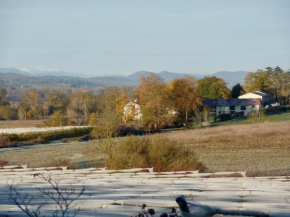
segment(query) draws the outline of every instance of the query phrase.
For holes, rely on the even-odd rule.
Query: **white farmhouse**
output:
[[[130,115],[132,118],[132,120],[139,121],[143,120],[142,119],[141,107],[140,106],[137,102],[136,104],[136,99],[134,102],[130,102],[125,105],[123,109],[123,114],[126,118],[127,115]]]
[[[253,111],[261,110],[259,109],[263,108],[263,106],[261,102],[261,99],[207,99],[203,100],[203,105],[206,106],[211,107],[213,112],[218,116],[221,114],[232,114],[239,113],[243,115],[244,116],[246,116]]]
[[[272,99],[272,96],[269,94],[259,91],[255,91],[255,92],[248,93],[240,96],[237,98],[242,99],[261,99],[263,106],[265,103],[269,103]]]

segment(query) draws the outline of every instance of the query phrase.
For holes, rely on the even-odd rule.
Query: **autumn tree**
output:
[[[199,79],[199,84],[197,90],[198,93],[200,97],[210,99],[225,98],[229,98],[230,94],[230,91],[226,85],[225,81],[222,79],[221,79],[214,76],[210,77],[206,77],[200,80]]]
[[[124,108],[128,101],[128,98],[126,94],[122,94],[121,96],[116,99],[116,105],[117,115],[122,118],[124,119]],[[126,118],[125,121],[126,123]]]
[[[237,98],[241,95],[242,95],[244,91],[242,85],[241,87],[240,83],[237,84],[232,87],[231,93],[231,97],[233,98]]]
[[[0,119],[10,120],[13,119],[17,119],[17,115],[16,111],[9,106],[0,106]]]
[[[100,107],[100,113],[101,113],[111,116],[115,116],[117,115],[116,108],[116,99],[120,97],[121,95],[120,88],[119,88],[115,86],[110,86],[105,88],[101,96]]]
[[[72,95],[71,94],[69,106],[67,112],[69,115],[70,116],[75,116],[75,117],[77,120],[77,124],[80,124],[80,118],[82,117],[84,120],[84,122],[87,122],[89,118],[90,113],[94,112],[97,110],[96,106],[96,101],[95,97],[89,90],[85,89],[75,91]]]
[[[14,119],[15,117],[15,111],[10,108],[10,104],[8,99],[6,89],[0,87],[0,119]]]
[[[116,108],[118,116],[122,118],[123,122],[126,123],[130,122],[132,120],[135,113],[135,110],[134,101],[135,100],[131,99],[129,105],[128,102],[128,97],[125,93],[121,95],[121,96],[116,99]],[[129,109],[128,111],[124,112],[125,107]]]
[[[121,105],[119,107],[119,112],[117,109],[118,98],[121,97],[120,88],[115,86],[111,86],[104,88],[98,97],[98,109],[96,113],[96,116],[92,114],[90,122],[94,128],[91,134],[92,137],[100,139],[106,138],[110,139],[111,138],[119,135],[119,124],[121,121],[121,116],[117,114],[119,113],[120,115],[121,109]],[[119,104],[125,104],[123,102]]]
[[[197,91],[198,81],[195,79],[191,77],[182,77],[184,78],[175,79],[166,85],[169,89],[171,101],[173,105],[174,110],[177,111],[179,115],[183,116],[183,118],[186,124],[188,122],[188,118],[190,113],[193,113],[194,110],[198,110],[201,106],[201,98],[198,96]]]
[[[282,103],[283,105],[287,103],[290,104],[290,71],[285,71],[283,74],[283,76],[281,82],[282,83],[281,88]]]
[[[30,119],[39,118],[43,115],[42,105],[43,101],[38,91],[34,89],[28,89],[23,92],[23,93],[18,112],[19,117],[26,120],[26,119]]]
[[[266,70],[258,70],[254,73],[252,72],[247,75],[245,79],[245,88],[246,92],[260,91],[269,93],[273,95],[274,99],[282,104],[284,104],[289,101],[290,91],[289,82],[290,84],[290,73],[286,71],[285,72],[278,66],[274,68],[271,67],[267,67]]]
[[[59,110],[57,111],[55,111],[45,123],[46,123],[46,125],[53,127],[63,126],[67,126],[68,125],[68,121],[67,117],[63,114],[63,111]]]
[[[147,77],[142,77],[140,80],[140,84],[138,88],[142,115],[142,120],[149,130],[154,129],[156,130],[164,127],[168,124],[170,117],[168,113],[170,106],[169,95],[166,90],[164,80],[158,76],[153,73]]]
[[[245,78],[245,83],[244,88],[246,92],[252,92],[256,91],[269,92],[269,73],[268,71],[258,70],[254,73],[252,72],[248,73]]]
[[[278,66],[277,65],[274,69],[270,67],[268,67],[266,68],[269,73],[269,92],[273,94],[275,100],[281,102],[279,103],[283,103],[283,99],[285,96],[285,89],[287,93],[287,84],[289,81],[287,78],[287,72],[284,73],[282,69]]]
[[[10,105],[9,101],[7,97],[7,93],[5,89],[1,87],[0,88],[0,106],[8,106]]]
[[[44,109],[44,113],[47,115],[50,115],[54,113],[55,111],[60,110],[64,112],[65,112],[67,106],[69,102],[68,96],[66,94],[59,90],[51,90],[47,92],[46,91],[43,105]]]

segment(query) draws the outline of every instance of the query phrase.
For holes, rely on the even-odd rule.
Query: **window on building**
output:
[[[230,111],[235,111],[235,106],[230,106]]]
[[[241,106],[241,110],[246,110],[246,106]]]

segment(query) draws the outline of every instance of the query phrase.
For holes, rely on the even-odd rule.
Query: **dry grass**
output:
[[[243,125],[227,126],[206,129],[179,131],[173,132],[165,135],[169,138],[174,139],[187,144],[194,149],[202,163],[212,172],[223,171],[242,171],[247,170],[247,174],[250,174],[254,176],[265,175],[281,175],[290,174],[290,121],[279,122]]]
[[[0,121],[0,128],[17,128],[32,127],[36,127],[43,126],[45,120],[26,120],[28,121],[22,120],[7,120],[5,121]]]
[[[95,144],[91,142],[74,142],[76,143],[63,144],[53,145],[55,144],[47,145],[38,145],[23,147],[10,148],[6,148],[0,149],[0,159],[6,161],[11,165],[23,165],[27,164],[29,168],[30,167],[60,166],[64,165],[66,161],[69,167],[81,167],[79,168],[87,167],[91,167],[100,166],[99,163],[97,150]]]
[[[199,160],[207,167],[210,172],[227,171],[242,171],[247,170],[247,175],[255,176],[276,175],[290,175],[290,121],[278,122],[255,124],[213,127],[215,128],[178,131],[163,134],[169,138],[174,139],[186,144],[195,151]],[[102,159],[96,147],[96,141],[78,142],[68,144],[50,145],[36,145],[32,147],[6,148],[0,149],[0,160],[6,161],[10,164],[27,164],[31,167],[38,167],[46,165],[52,165],[51,162],[61,159],[69,159],[69,163],[76,164],[80,167],[92,167],[103,166],[101,161]]]

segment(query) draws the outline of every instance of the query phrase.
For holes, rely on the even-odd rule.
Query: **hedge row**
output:
[[[86,128],[76,128],[61,130],[54,131],[38,132],[30,132],[18,134],[4,134],[0,135],[0,147],[8,147],[12,145],[21,145],[22,141],[24,144],[45,143],[54,140],[59,140],[64,138],[68,138],[79,137],[89,134],[92,130],[92,129],[93,128],[90,127]]]

